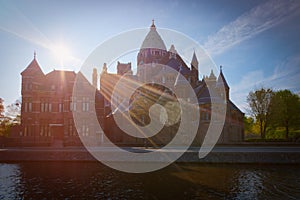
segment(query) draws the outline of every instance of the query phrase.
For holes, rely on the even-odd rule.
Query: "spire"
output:
[[[34,57],[30,64],[26,67],[26,69],[21,72],[21,75],[44,75],[44,74],[41,69],[36,59],[36,53],[34,50]]]
[[[199,64],[196,56],[195,51],[194,51],[191,63],[192,67],[193,68],[198,69],[198,64]]]
[[[172,44],[169,50],[170,54],[169,58],[171,59],[172,58],[176,58],[177,51],[176,50],[174,45]]]
[[[224,87],[229,89],[229,87],[225,78],[222,71],[222,66],[220,66],[220,73],[218,78],[218,82],[217,85],[219,86],[223,85]]]
[[[154,20],[152,20],[152,25],[150,26],[150,30],[146,36],[141,46],[141,49],[146,49],[153,48],[163,50],[167,50],[165,45],[162,39],[158,33],[156,29],[156,27],[154,23]]]
[[[216,76],[214,74],[213,70],[211,68],[211,72],[209,78],[209,79],[214,80],[216,80]]]
[[[151,28],[156,28],[155,24],[154,23],[154,19],[152,19],[152,23]]]

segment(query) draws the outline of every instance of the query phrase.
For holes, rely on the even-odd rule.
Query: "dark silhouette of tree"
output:
[[[3,118],[4,117],[3,112],[4,114],[4,109],[3,100],[4,99],[0,98],[0,118]]]
[[[250,107],[250,112],[255,118],[259,123],[260,129],[261,138],[265,140],[266,133],[266,129],[269,122],[270,108],[271,101],[273,94],[274,94],[272,90],[270,89],[261,88],[261,89],[255,91],[251,91],[248,95],[247,97],[247,101]]]
[[[300,113],[300,99],[298,95],[294,94],[289,90],[281,90],[276,92],[272,98],[270,113],[270,120],[273,125],[277,127],[279,126],[281,127],[285,127],[285,136],[287,140],[289,137],[289,129],[292,127],[298,126],[299,125]]]

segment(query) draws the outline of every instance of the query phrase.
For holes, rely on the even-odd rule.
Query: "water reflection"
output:
[[[184,164],[174,164],[162,170],[145,174],[130,174],[116,171],[98,163],[92,162],[85,163],[83,162],[30,162],[31,163],[7,164],[0,164],[0,199],[91,199],[168,199],[271,199],[280,199],[285,198],[296,199],[300,199],[300,173],[297,166],[249,165],[224,165]]]
[[[0,164],[0,199],[5,199],[3,198],[10,199],[16,199],[19,197],[20,191],[18,191],[18,190],[20,186],[20,178],[21,180],[20,173],[20,169],[18,165],[12,164]]]
[[[262,176],[261,172],[256,170],[251,171],[247,170],[242,170],[238,172],[238,173],[236,185],[233,187],[232,192],[235,196],[236,199],[259,199],[259,195],[261,194],[264,187],[263,188],[263,183]],[[269,177],[268,176],[266,171],[265,174],[265,178]]]

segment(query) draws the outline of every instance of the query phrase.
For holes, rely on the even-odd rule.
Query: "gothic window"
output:
[[[70,111],[76,111],[76,107],[77,105],[76,101],[76,97],[72,97],[71,95],[70,100]]]
[[[26,102],[24,102],[24,112],[27,112],[27,107],[28,103]]]
[[[63,112],[63,103],[60,102],[58,105],[58,112]]]
[[[49,112],[52,112],[52,103],[50,103],[48,104],[49,108]]]
[[[28,111],[31,112],[32,112],[32,99],[30,98],[28,98]]]
[[[45,102],[44,105],[44,111],[47,112],[48,112],[48,102]]]
[[[82,107],[82,111],[89,111],[89,98],[85,97],[83,97]]]
[[[84,136],[88,136],[89,134],[89,128],[87,122],[87,120],[83,120],[82,129],[82,135]]]
[[[41,105],[41,112],[42,112],[46,111],[44,109],[44,102],[42,100]]]

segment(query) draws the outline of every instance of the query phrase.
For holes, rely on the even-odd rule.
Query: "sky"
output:
[[[223,72],[230,87],[230,98],[243,112],[247,111],[246,97],[250,91],[263,87],[269,87],[275,90],[288,89],[300,95],[300,24],[300,1],[276,0],[265,1],[261,0],[250,1],[246,0],[208,1],[109,1],[49,1],[27,0],[10,1],[0,0],[0,97],[8,105],[21,97],[21,73],[33,59],[33,52],[36,51],[38,61],[44,73],[48,73],[54,69],[79,71],[84,61],[94,49],[102,43],[115,35],[133,29],[150,27],[153,18],[158,28],[166,28],[183,33],[197,42],[206,50],[217,66],[223,65]],[[201,69],[201,59],[199,65]]]

